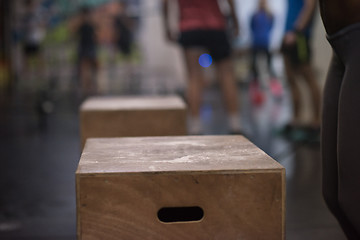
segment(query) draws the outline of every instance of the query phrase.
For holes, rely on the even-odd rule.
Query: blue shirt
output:
[[[288,0],[288,10],[286,22],[285,27],[285,32],[292,31],[294,31],[294,25],[300,13],[304,6],[304,0]],[[310,22],[303,31],[306,36],[309,37],[310,35],[311,30],[312,26],[312,20],[310,20]]]
[[[270,43],[270,35],[273,24],[273,17],[265,12],[264,10],[258,10],[252,17],[251,21],[252,43],[254,48],[268,48]]]

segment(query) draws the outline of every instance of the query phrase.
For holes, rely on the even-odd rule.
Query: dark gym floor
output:
[[[15,92],[1,98],[0,115],[0,150],[1,154],[0,179],[0,239],[16,239],[23,240],[36,239],[65,240],[76,239],[75,178],[74,174],[80,157],[78,108],[81,101],[76,97],[75,91],[62,91],[53,93],[54,109],[51,114],[42,117],[36,112],[34,96],[28,93]],[[260,106],[252,106],[248,99],[247,88],[239,86],[239,93],[242,93],[242,113],[243,123],[248,137],[258,146],[282,164],[286,169],[287,188],[286,211],[286,238],[290,240],[317,239],[340,240],[345,238],[335,219],[328,211],[321,197],[321,166],[319,148],[319,144],[293,143],[275,134],[276,130],[286,123],[290,116],[289,97],[287,91],[281,101],[274,99],[268,93],[266,102]],[[205,134],[227,134],[221,100],[218,89],[213,87],[205,92],[202,114],[205,124]]]

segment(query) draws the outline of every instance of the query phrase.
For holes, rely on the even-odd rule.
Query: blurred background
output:
[[[157,95],[176,94],[185,97],[186,74],[181,47],[175,43],[166,41],[160,0],[130,0],[124,1],[102,0],[15,0],[11,1],[1,0],[0,8],[0,239],[76,239],[75,172],[81,154],[78,113],[81,102],[90,95]],[[273,56],[272,66],[282,89],[276,96],[271,91],[265,65],[265,58],[259,58],[260,80],[262,88],[261,98],[253,97],[249,87],[252,79],[251,66],[251,39],[250,20],[258,5],[258,1],[235,0],[236,10],[239,16],[240,36],[231,39],[233,50],[232,56],[236,74],[243,131],[249,139],[286,168],[287,188],[287,210],[286,223],[287,239],[345,239],[337,223],[324,204],[321,194],[321,164],[318,138],[310,138],[301,132],[289,137],[282,134],[282,129],[290,121],[292,114],[292,104],[280,49],[283,38],[287,7],[287,0],[268,0],[268,6],[274,16],[274,24],[271,33],[270,49]],[[204,125],[204,134],[219,135],[228,133],[222,100],[214,72],[214,65],[203,69],[206,77],[201,116]],[[313,63],[318,84],[323,88],[331,53],[319,15],[316,10],[312,37]],[[304,88],[302,120],[305,124],[310,118],[309,92]],[[178,17],[175,2],[171,6],[170,23],[175,26]],[[91,26],[80,28],[85,18],[91,19]],[[90,62],[81,61],[81,53],[92,57]],[[229,10],[225,3],[220,5],[225,15]],[[118,45],[125,38],[126,44]]]

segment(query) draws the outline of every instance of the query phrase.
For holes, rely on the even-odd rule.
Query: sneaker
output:
[[[307,132],[308,137],[307,139],[307,143],[313,145],[319,145],[320,143],[320,127],[318,126],[309,126],[305,127],[305,129]]]
[[[275,133],[277,135],[283,137],[287,139],[289,139],[294,129],[294,126],[291,124],[289,123],[285,125],[276,130]]]
[[[286,124],[285,126],[281,128],[277,131],[277,135],[278,135],[292,142],[297,143],[303,144],[318,145],[320,142],[320,128],[316,128],[312,127],[298,125]]]
[[[250,95],[251,101],[253,105],[258,106],[262,105],[265,99],[264,95],[260,88],[258,81],[252,81],[250,84]]]

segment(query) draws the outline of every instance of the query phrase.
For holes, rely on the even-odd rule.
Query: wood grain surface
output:
[[[285,207],[285,169],[242,136],[188,136],[186,137],[157,137],[102,139],[92,139],[88,141],[81,158],[76,175],[77,190],[78,239],[223,239],[284,239]],[[190,222],[162,223],[157,216],[157,212],[164,207],[186,207],[197,206],[203,209],[204,217],[199,221]]]
[[[186,108],[185,104],[181,98],[176,96],[164,96],[160,97],[156,96],[123,96],[121,97],[95,97],[87,99],[80,107],[80,118],[81,146],[83,147],[87,138],[106,137],[121,137],[144,136],[163,136],[186,135]]]

